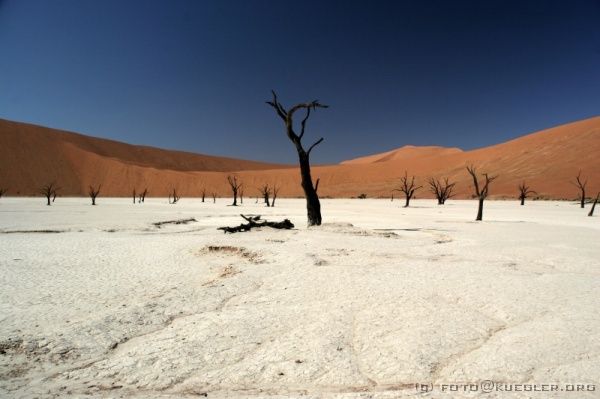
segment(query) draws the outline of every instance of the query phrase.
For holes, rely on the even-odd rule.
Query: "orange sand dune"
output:
[[[225,176],[235,172],[244,182],[245,197],[258,195],[258,186],[265,183],[275,183],[281,186],[280,196],[293,197],[303,195],[299,183],[299,173],[296,167],[193,154],[132,145],[21,123],[0,120],[0,186],[9,188],[8,195],[36,195],[42,185],[54,181],[61,187],[60,195],[85,195],[90,184],[103,184],[102,196],[129,196],[134,187],[138,190],[148,187],[151,196],[166,196],[174,187],[184,197],[198,197],[203,188],[220,196],[230,195]],[[339,165],[313,166],[313,177],[322,179],[319,190],[321,196],[336,197],[352,197],[364,193],[371,197],[388,197],[405,170],[417,176],[417,181],[426,187],[416,193],[419,198],[431,197],[426,184],[427,177],[448,177],[457,182],[457,198],[468,198],[471,194],[471,182],[465,167],[473,163],[481,171],[500,176],[491,187],[491,197],[516,197],[518,184],[524,180],[543,198],[575,198],[578,193],[571,182],[580,169],[589,181],[588,190],[590,197],[600,190],[600,116],[530,134],[508,142],[471,151],[463,151],[457,148],[405,146],[399,149],[343,162]]]
[[[407,160],[417,158],[432,158],[462,152],[462,150],[458,148],[448,148],[436,146],[417,146],[407,145],[397,149],[386,152],[358,158],[341,162],[341,164],[351,165],[358,164],[366,164],[380,162]]]

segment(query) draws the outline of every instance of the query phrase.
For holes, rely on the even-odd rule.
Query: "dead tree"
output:
[[[145,198],[148,192],[148,190],[146,187],[143,192],[139,195],[138,199],[138,203],[143,203],[145,202]]]
[[[583,208],[585,207],[586,191],[587,179],[584,181],[582,181],[581,176],[582,171],[579,171],[575,181],[571,182],[574,185],[580,190],[580,207]]]
[[[136,191],[134,187],[133,191],[133,195],[132,196],[133,200],[133,204],[136,204]]]
[[[283,106],[278,100],[275,92],[272,90],[273,100],[266,103],[274,108],[277,114],[284,121],[287,136],[294,145],[298,153],[301,178],[301,184],[306,198],[307,206],[308,226],[321,225],[322,221],[319,197],[317,193],[317,185],[313,185],[310,166],[310,152],[325,139],[321,138],[315,142],[305,151],[301,141],[305,132],[306,123],[312,111],[318,108],[327,108],[328,106],[321,103],[317,100],[307,103],[298,104],[287,110]],[[302,109],[306,112],[304,117],[301,122],[300,133],[298,134],[294,131],[293,120],[294,113]]]
[[[217,195],[215,192],[212,193],[213,203],[216,203],[216,199]]]
[[[226,177],[231,188],[233,195],[233,201],[232,206],[237,206],[237,198],[241,188],[244,185],[238,180],[237,176],[233,175],[233,176],[230,175]]]
[[[176,204],[180,200],[180,196],[177,195],[176,190],[174,187],[172,195],[170,193],[169,196],[169,203],[172,204]]]
[[[240,203],[241,204],[243,204],[243,197],[244,193],[243,188],[240,187],[239,193]]]
[[[54,189],[52,195],[52,202],[54,203],[57,196],[57,190],[59,189]]]
[[[206,188],[202,188],[201,195],[201,202],[203,203],[205,202],[206,192]]]
[[[0,188],[0,199],[7,191],[7,189],[5,188]]]
[[[409,182],[408,176],[406,170],[404,175],[401,179],[401,184],[400,188],[395,189],[391,191],[399,191],[405,194],[405,199],[406,199],[404,207],[409,207],[410,200],[414,195],[414,193],[419,189],[423,186],[416,186],[415,180],[415,176],[412,176],[412,178]]]
[[[56,183],[51,183],[44,186],[40,189],[40,193],[46,197],[47,201],[47,205],[49,206],[51,205],[51,201],[54,202],[53,197],[55,198],[56,194],[56,192],[58,189],[55,184]]]
[[[456,184],[455,182],[451,183],[449,182],[449,178],[444,178],[444,180],[434,179],[433,177],[428,180],[429,187],[430,185],[430,190],[436,197],[439,205],[444,205],[446,200],[450,199],[454,195],[453,191]]]
[[[264,227],[269,227],[277,229],[290,229],[294,228],[294,224],[288,219],[284,219],[283,221],[279,222],[270,222],[266,220],[261,220],[261,215],[251,216],[247,216],[243,215],[239,215],[248,222],[245,224],[241,224],[238,226],[232,227],[226,226],[217,228],[227,233],[244,232],[249,231],[253,228]]]
[[[276,184],[273,184],[272,189],[272,194],[271,207],[273,207],[275,206],[275,202],[280,189]]]
[[[94,188],[91,184],[89,187],[88,194],[90,197],[92,201],[92,205],[96,205],[96,199],[100,192],[101,186],[100,184],[97,188]]]
[[[269,199],[270,199],[271,189],[270,189],[268,184],[265,184],[259,188],[259,190],[263,198],[263,200],[267,207],[270,207],[271,205]]]
[[[529,197],[527,196],[530,194],[536,194],[536,192],[534,191],[529,189],[529,188],[524,181],[523,183],[518,186],[518,187],[520,194],[519,193],[520,204],[522,207],[525,203],[525,199]]]
[[[471,176],[473,180],[475,195],[478,199],[478,211],[476,221],[481,221],[483,214],[483,204],[489,193],[489,184],[495,180],[499,176],[490,176],[486,173],[481,174],[485,178],[485,182],[482,189],[480,187],[475,166],[467,167],[467,171]]]
[[[588,212],[588,216],[593,216],[595,208],[600,199],[600,193],[599,191],[594,201],[591,209],[589,213]]]

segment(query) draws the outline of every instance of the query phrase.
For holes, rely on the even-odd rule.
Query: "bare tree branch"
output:
[[[398,191],[404,193],[406,201],[404,207],[408,207],[411,199],[414,195],[416,191],[422,188],[422,186],[416,186],[415,180],[415,176],[413,176],[409,183],[409,177],[408,179],[407,171],[405,171],[405,175],[401,178],[401,186],[391,191]]]
[[[51,204],[51,198],[56,197],[57,192],[59,189],[53,181],[52,183],[45,185],[40,189],[40,193],[44,195],[46,197],[47,201],[47,205],[50,206]]]
[[[306,122],[310,115],[311,109],[312,108],[307,108],[306,111],[306,115],[304,119],[302,120],[301,125],[301,131],[299,137],[299,139],[303,139],[301,138],[303,137],[305,132],[305,128]]]
[[[239,180],[238,182],[238,177],[235,175],[228,175],[227,178],[229,184],[233,194],[233,201],[232,206],[237,206],[237,202],[238,194],[241,190],[243,185]]]
[[[99,184],[97,188],[94,188],[91,184],[89,187],[88,194],[90,197],[92,201],[92,205],[96,205],[96,199],[100,192],[101,186]]]
[[[536,192],[530,189],[526,184],[524,180],[518,187],[520,194],[519,193],[519,198],[521,202],[521,205],[524,205],[525,201],[529,194],[536,194]]]
[[[455,195],[453,193],[454,186],[455,188],[456,183],[450,183],[448,178],[446,177],[443,182],[438,179],[434,179],[433,177],[428,179],[428,183],[430,187],[430,191],[435,195],[438,201],[438,205],[442,205],[445,204],[445,201]]]
[[[320,139],[315,142],[315,143],[310,146],[307,152],[307,154],[310,154],[313,148],[320,144],[322,141],[323,143],[324,138],[320,138]]]
[[[497,179],[499,176],[491,176],[487,173],[483,173],[482,176],[486,179],[482,190],[480,187],[475,167],[472,165],[467,167],[468,172],[472,178],[476,196],[478,199],[478,211],[476,221],[481,221],[483,214],[483,205],[484,201],[487,197],[489,192],[489,187],[490,183]]]
[[[574,185],[579,188],[580,192],[580,207],[583,208],[585,207],[586,191],[586,187],[588,180],[582,181],[581,176],[582,171],[580,170],[574,182],[570,182]]]
[[[287,112],[278,100],[276,93],[272,91],[273,97],[272,101],[267,101],[268,104],[274,108],[279,116],[284,121],[286,134],[297,150],[299,160],[301,176],[301,185],[303,189],[307,203],[307,213],[309,226],[314,225],[320,225],[322,221],[320,209],[320,201],[317,193],[318,185],[317,179],[317,186],[313,185],[310,167],[310,152],[319,144],[323,141],[323,137],[309,147],[308,151],[305,150],[301,141],[305,133],[306,123],[311,114],[311,111],[320,108],[328,108],[328,106],[321,103],[317,100],[307,103],[301,103],[294,106]],[[295,112],[305,108],[306,114],[301,122],[300,136],[294,130],[293,116]]]

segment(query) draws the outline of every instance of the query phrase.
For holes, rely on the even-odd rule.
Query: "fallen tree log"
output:
[[[164,225],[173,224],[177,225],[182,224],[187,224],[192,222],[196,222],[198,221],[194,218],[189,218],[185,219],[171,220],[152,223],[152,224],[158,228],[160,228]]]
[[[277,229],[290,229],[294,228],[294,224],[288,219],[278,222],[272,222],[265,220],[261,220],[261,215],[250,216],[246,216],[242,214],[240,216],[248,223],[243,223],[238,226],[230,227],[229,226],[219,227],[218,230],[222,230],[226,233],[232,233],[249,231],[253,228],[264,227],[269,227]]]

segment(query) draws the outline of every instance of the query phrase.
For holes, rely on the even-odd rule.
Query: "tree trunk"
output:
[[[232,206],[237,206],[237,191],[233,191],[233,202]]]
[[[522,196],[521,199],[520,205],[523,206],[525,203],[525,197]]]
[[[477,215],[476,221],[480,221],[482,220],[483,212],[483,206],[484,200],[483,198],[479,198],[478,212]]]
[[[597,204],[600,199],[600,193],[596,198],[589,213],[588,212],[588,216],[593,216],[595,208]]]
[[[50,196],[48,194],[47,199],[47,205],[50,206],[51,204],[50,200]]]
[[[309,156],[305,151],[298,149],[299,160],[301,173],[301,185],[303,189],[307,203],[307,210],[308,226],[321,225],[322,221],[320,202],[318,195],[313,185],[310,168]]]
[[[586,191],[582,190],[581,197],[580,207],[583,209],[585,206],[585,192]]]
[[[409,207],[410,198],[411,197],[407,195],[406,198],[405,202],[405,206],[403,207]]]

